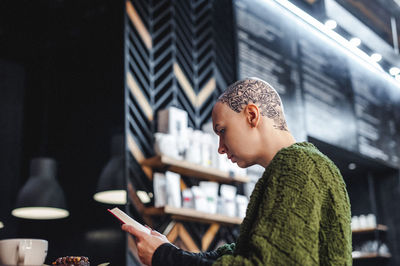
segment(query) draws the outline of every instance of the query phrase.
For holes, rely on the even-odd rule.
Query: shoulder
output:
[[[296,143],[288,147],[281,149],[275,156],[270,165],[270,170],[272,175],[285,176],[288,178],[292,177],[298,179],[302,179],[305,181],[311,179],[321,180],[326,179],[320,175],[324,175],[332,176],[330,175],[340,176],[340,172],[331,160],[317,149],[313,144],[306,142],[302,142],[300,143]]]
[[[299,167],[311,168],[320,166],[325,165],[334,166],[334,164],[326,155],[321,152],[311,143],[305,142],[296,143],[286,148],[281,149],[277,154],[278,159],[285,163],[295,165]]]
[[[296,143],[288,147],[282,149],[276,154],[271,163],[271,167],[279,169],[281,171],[298,171],[302,172],[305,171],[307,172],[315,168],[315,164],[323,158],[323,154],[319,152],[315,146],[310,143],[304,142]]]

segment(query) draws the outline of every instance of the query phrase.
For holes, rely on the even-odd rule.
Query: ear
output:
[[[250,127],[257,127],[260,121],[260,111],[257,105],[251,103],[247,105],[244,110],[244,114],[245,114],[247,122],[249,123]]]

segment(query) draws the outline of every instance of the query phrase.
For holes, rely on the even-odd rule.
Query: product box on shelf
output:
[[[220,193],[222,202],[221,203],[220,207],[222,207],[222,210],[219,210],[220,213],[231,217],[235,217],[236,215],[236,201],[235,203],[237,189],[235,186],[224,184],[223,183],[220,187]]]
[[[180,175],[172,172],[167,171],[165,174],[161,173],[154,173],[153,178],[153,186],[155,201],[155,207],[162,207],[166,205],[178,208],[182,206],[181,203]]]
[[[181,157],[183,155],[188,146],[188,115],[186,111],[179,109],[175,107],[169,107],[166,109],[160,110],[158,113],[158,118],[157,122],[158,122],[157,128],[158,132],[167,134],[172,135],[175,139],[175,148],[178,152]]]
[[[156,154],[161,155],[165,155],[179,160],[183,159],[183,158],[177,147],[177,143],[178,137],[168,134],[158,132],[154,134],[154,149]]]
[[[200,189],[203,191],[206,198],[206,212],[213,214],[217,214],[217,207],[218,195],[219,185],[217,182],[205,181],[200,181],[199,184]]]
[[[175,107],[169,107],[166,109],[160,110],[158,113],[158,132],[167,133],[176,136],[185,136],[186,138],[188,123],[188,115],[186,111],[179,109]]]

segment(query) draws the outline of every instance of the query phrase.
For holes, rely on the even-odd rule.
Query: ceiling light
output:
[[[4,227],[4,225],[0,220],[0,229]]]
[[[357,60],[370,70],[376,73],[382,73],[383,69],[377,63],[373,61],[369,55],[357,47],[350,44],[349,40],[343,37],[336,32],[331,30],[328,30],[326,26],[299,8],[288,0],[277,0],[273,1],[264,1],[267,3],[273,5],[276,7],[275,3],[282,7],[297,17],[301,20],[299,24],[304,26],[306,25],[311,26],[322,33],[321,38],[327,37],[336,42],[338,48],[341,49],[350,56]],[[383,77],[389,82],[394,82],[393,78],[388,73]]]
[[[331,20],[327,20],[325,23],[325,26],[329,29],[333,30],[334,29],[337,27],[337,22],[333,20],[329,19]]]
[[[111,149],[111,158],[105,166],[102,171],[97,185],[96,193],[93,197],[95,200],[102,203],[123,205],[127,203],[127,197],[125,177],[125,166],[123,153],[124,149],[124,135],[117,135],[112,138]]]
[[[400,73],[400,69],[396,67],[392,67],[391,69],[390,67],[389,73],[394,76],[398,75]]]
[[[16,217],[27,219],[42,220],[58,219],[63,218],[69,216],[69,212],[67,210],[58,208],[46,207],[23,207],[21,208],[17,208],[13,210],[12,211],[12,215]]]
[[[352,38],[351,38],[349,42],[356,47],[360,45],[361,44],[361,40],[359,38],[355,37],[354,37]]]
[[[150,197],[148,193],[144,191],[137,191],[136,193],[137,195],[141,201],[141,202],[145,204],[150,202],[151,201]]]
[[[127,198],[127,194],[125,190],[110,190],[106,191],[98,192],[93,196],[95,200],[102,203],[111,204],[123,205],[127,203],[126,196]]]
[[[69,213],[66,208],[65,197],[62,189],[56,179],[56,160],[49,158],[36,158],[31,160],[30,169],[30,177],[26,183],[19,192],[15,209],[12,211],[12,215],[19,218],[44,220],[51,219],[58,219],[68,217]]]
[[[380,55],[381,54],[375,53],[371,55],[371,59],[376,62],[379,62],[382,58],[382,56]]]

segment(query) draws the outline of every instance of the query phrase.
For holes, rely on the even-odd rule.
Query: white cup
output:
[[[38,266],[43,264],[47,255],[48,247],[48,241],[40,239],[7,239],[3,240],[0,240],[0,265],[23,265]]]

